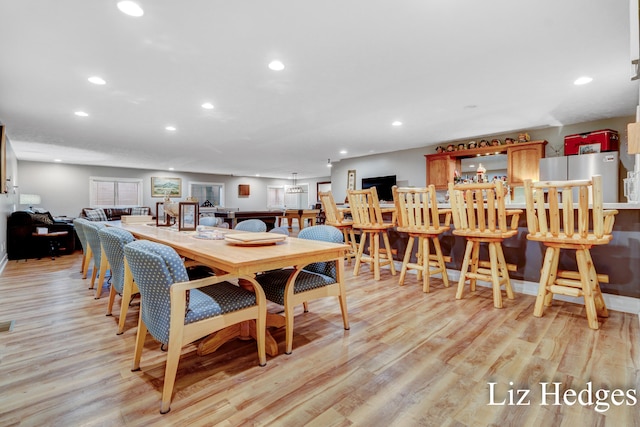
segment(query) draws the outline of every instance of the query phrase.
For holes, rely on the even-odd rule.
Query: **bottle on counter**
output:
[[[476,178],[478,183],[485,183],[486,181],[486,168],[481,164],[483,163],[479,163],[479,165],[477,169],[477,174]]]

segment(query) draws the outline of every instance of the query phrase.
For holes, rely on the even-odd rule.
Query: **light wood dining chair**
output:
[[[93,221],[86,221],[83,228],[93,260],[93,264],[91,282],[89,289],[93,289],[96,284],[96,278],[98,278],[98,282],[95,296],[96,300],[100,297],[106,276],[106,274],[109,269],[108,262],[105,257],[102,256],[103,253],[99,236],[98,231],[106,226],[104,223]]]
[[[139,288],[141,296],[140,314],[135,345],[132,371],[139,371],[142,352],[145,347],[147,331],[155,339],[167,347],[167,355],[160,413],[165,414],[169,411],[179,360],[184,346],[231,325],[250,320],[256,322],[257,346],[260,367],[266,364],[265,340],[266,322],[266,300],[263,290],[255,280],[247,275],[242,278],[253,286],[253,293],[227,281],[237,279],[229,273],[191,281],[182,260],[173,248],[159,243],[143,240],[137,240],[125,245],[125,260]]]
[[[357,253],[357,243],[353,229],[353,220],[344,220],[344,214],[338,209],[333,196],[329,190],[328,192],[318,192],[318,198],[320,199],[325,215],[325,224],[330,225],[340,230],[344,237],[344,242],[350,246],[350,249],[346,252],[345,257],[350,264],[351,259],[355,258]]]
[[[344,329],[348,330],[349,326],[344,278],[344,263],[340,259],[335,261],[311,263],[298,270],[292,268],[278,269],[256,275],[256,281],[261,285],[267,299],[277,304],[284,306],[286,331],[286,354],[291,354],[293,345],[294,307],[303,303],[305,313],[308,312],[308,301],[320,298],[335,296],[339,303],[342,315]],[[335,227],[326,224],[307,227],[300,231],[298,235],[299,239],[313,240],[336,243],[343,243],[343,236],[341,231]]]
[[[361,263],[365,262],[369,263],[374,273],[374,280],[380,280],[380,268],[385,265],[389,265],[391,274],[395,276],[396,272],[391,247],[388,234],[389,229],[395,227],[395,224],[391,222],[384,222],[380,206],[376,188],[372,187],[364,190],[348,190],[348,197],[351,215],[353,219],[353,228],[360,231],[361,235],[355,262],[354,275],[358,277]],[[364,250],[367,244],[369,240],[369,255],[364,254]],[[382,236],[384,247],[384,251],[380,246],[380,236]]]
[[[120,310],[120,316],[118,322],[118,328],[117,335],[123,334],[126,316],[133,296],[139,293],[137,286],[134,281],[129,269],[125,269],[124,252],[124,247],[129,243],[135,240],[131,233],[123,229],[115,227],[103,227],[98,232],[103,252],[103,260],[108,262],[111,273],[111,283],[107,308],[107,316],[111,316],[116,294],[121,295]]]
[[[445,258],[442,253],[439,236],[450,229],[449,224],[451,215],[450,210],[442,211],[446,216],[443,225],[440,221],[440,212],[437,206],[435,185],[431,185],[424,188],[401,188],[393,186],[392,191],[398,222],[397,231],[407,233],[409,236],[398,283],[403,286],[407,270],[413,269],[417,271],[417,278],[423,280],[423,292],[429,292],[430,275],[441,274],[445,287],[449,286],[448,277],[445,262],[450,261],[450,257]],[[413,251],[414,244],[416,237],[418,241],[418,250],[415,263],[410,262]],[[430,242],[434,245],[434,255],[430,250]]]
[[[509,277],[509,270],[515,270],[515,266],[510,266],[506,263],[502,247],[503,240],[516,235],[518,222],[522,210],[517,209],[507,210],[505,206],[505,189],[501,180],[493,183],[449,184],[449,191],[454,227],[453,234],[465,237],[467,241],[456,294],[456,299],[461,299],[463,295],[465,282],[469,280],[470,291],[475,291],[477,279],[492,283],[494,307],[503,308],[501,286],[504,285],[508,299],[515,299]],[[488,243],[489,261],[480,261],[479,256],[481,243]],[[510,225],[507,219],[511,215]]]
[[[612,230],[617,210],[603,210],[602,177],[597,175],[588,180],[534,182],[525,179],[525,193],[528,231],[527,240],[542,242],[546,248],[542,267],[538,293],[534,309],[534,317],[542,317],[545,306],[551,305],[554,294],[558,294],[584,298],[588,324],[591,329],[599,329],[598,316],[608,317],[608,312],[599,286],[600,282],[608,283],[608,276],[596,273],[590,251],[593,245],[607,245],[612,239]],[[561,250],[574,250],[578,271],[558,270]]]

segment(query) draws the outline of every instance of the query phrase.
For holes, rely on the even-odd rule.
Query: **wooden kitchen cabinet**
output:
[[[547,141],[536,141],[531,143],[514,144],[507,149],[507,169],[508,173],[507,178],[507,182],[510,187],[523,186],[525,179],[539,180],[539,167],[540,159],[545,157],[545,151],[544,146]]]
[[[453,181],[455,170],[461,171],[460,162],[462,158],[471,158],[507,153],[507,176],[508,184],[512,187],[523,186],[524,180],[530,178],[535,180],[539,179],[539,160],[545,157],[545,146],[548,141],[540,140],[521,143],[486,147],[425,155],[427,170],[426,185],[434,184],[437,190],[446,190],[448,183]]]
[[[427,185],[434,184],[437,190],[446,190],[447,188],[448,182],[453,181],[455,170],[460,170],[460,159],[455,157],[443,154],[436,154],[438,155],[426,156],[427,166]]]

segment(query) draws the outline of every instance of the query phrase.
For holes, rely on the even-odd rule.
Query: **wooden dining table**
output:
[[[118,224],[118,226],[130,232],[137,239],[145,239],[170,246],[181,256],[212,268],[216,271],[223,272],[238,276],[245,275],[253,277],[261,272],[289,267],[294,267],[291,274],[296,274],[298,270],[311,263],[318,262],[337,261],[337,280],[341,283],[344,279],[344,257],[348,245],[290,237],[280,242],[271,244],[250,245],[231,243],[225,240],[201,239],[197,231],[181,231],[168,227],[159,227],[149,224]],[[237,338],[246,339],[250,337],[255,338],[255,321],[228,327],[208,337],[199,344],[198,354],[207,354],[214,351],[227,341]],[[267,329],[266,340],[266,353],[272,356],[278,355],[278,345]],[[284,315],[267,313],[267,326],[284,327]],[[240,233],[236,230],[218,229],[218,233]]]

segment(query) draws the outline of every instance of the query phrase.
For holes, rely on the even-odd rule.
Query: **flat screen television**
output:
[[[394,175],[389,176],[366,178],[362,178],[362,189],[367,189],[371,187],[375,187],[378,195],[379,200],[389,201],[393,200],[392,188],[396,183],[396,176]]]

